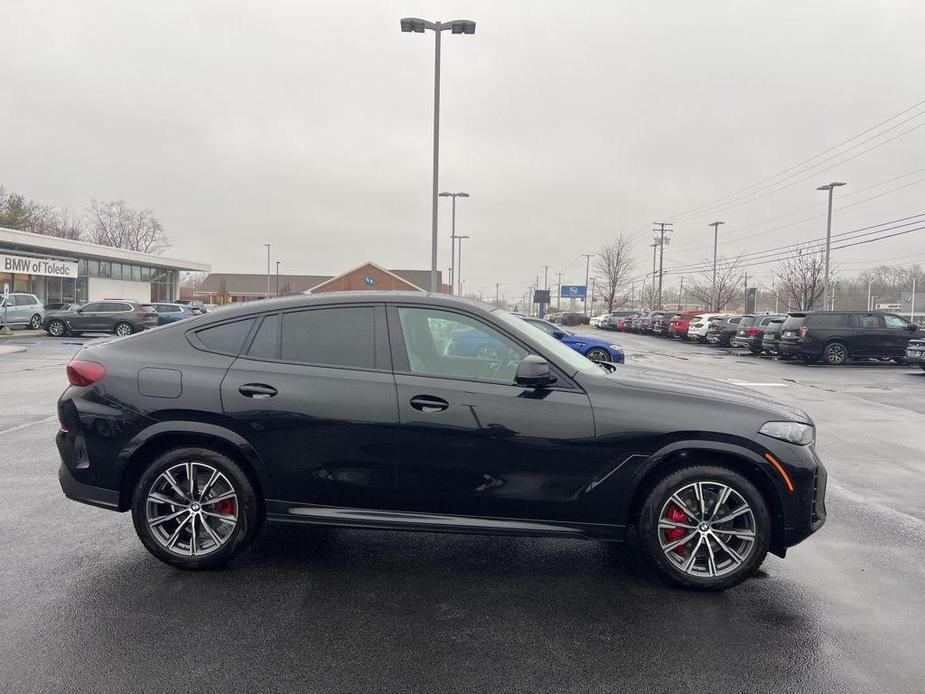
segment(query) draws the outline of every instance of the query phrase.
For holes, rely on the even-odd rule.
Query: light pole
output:
[[[270,293],[270,252],[271,244],[265,242],[265,246],[267,250],[267,283],[266,294],[265,298],[269,299]]]
[[[711,294],[714,302],[712,308],[714,312],[719,310],[718,305],[718,298],[716,294],[717,259],[718,241],[718,226],[725,223],[722,221],[715,221],[707,226],[714,227],[714,251],[713,260],[712,285]]]
[[[448,286],[452,295],[454,288],[454,280],[453,275],[455,268],[456,261],[455,256],[456,241],[455,228],[455,220],[456,198],[461,197],[467,198],[471,196],[465,192],[449,193],[451,192],[440,192],[439,197],[452,197],[452,220],[451,243],[451,262]]]
[[[279,293],[280,289],[279,284],[279,268],[281,261],[276,261],[276,296],[279,297]]]
[[[439,115],[440,93],[440,56],[442,31],[449,30],[454,34],[466,34],[471,35],[475,33],[475,22],[470,20],[455,20],[448,22],[433,22],[418,18],[401,18],[400,23],[402,32],[424,33],[428,29],[432,30],[435,35],[434,109],[434,123],[432,199],[432,248],[430,288],[431,292],[437,292],[437,259],[438,175],[439,153]]]
[[[457,255],[457,264],[456,277],[458,285],[458,295],[463,297],[461,273],[461,262],[462,240],[470,238],[468,235],[455,236],[457,237],[459,245],[459,251]]]
[[[584,257],[586,257],[586,276],[585,289],[584,312],[587,316],[588,313],[588,292],[589,276],[590,258],[596,254],[583,254]]]
[[[828,191],[828,202],[827,225],[825,255],[824,296],[823,310],[831,310],[830,287],[830,262],[831,230],[832,212],[833,194],[834,188],[846,185],[844,182],[831,182],[831,183],[818,187],[817,190],[824,191]]]

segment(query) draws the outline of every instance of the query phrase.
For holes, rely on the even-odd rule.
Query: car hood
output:
[[[610,340],[593,335],[585,334],[574,334],[565,336],[561,341],[566,344],[581,343],[591,346],[608,348],[615,343]]]
[[[778,417],[787,421],[797,421],[812,424],[812,420],[806,412],[799,408],[782,403],[752,389],[712,379],[688,376],[669,371],[635,366],[626,366],[605,377],[609,380],[624,387],[637,388],[650,391],[654,390],[699,398],[705,398],[730,404],[760,409],[768,413],[769,418]]]

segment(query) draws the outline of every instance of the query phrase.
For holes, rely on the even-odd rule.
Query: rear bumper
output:
[[[62,461],[58,474],[60,486],[66,497],[72,500],[111,510],[120,510],[120,503],[119,492],[115,490],[97,487],[78,482],[66,464]]]

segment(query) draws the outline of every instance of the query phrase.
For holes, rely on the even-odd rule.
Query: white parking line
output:
[[[750,382],[736,381],[730,380],[726,381],[734,385],[748,386],[771,387],[789,387],[789,384],[781,383],[762,383]]]

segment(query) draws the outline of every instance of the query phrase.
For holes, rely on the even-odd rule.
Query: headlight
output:
[[[814,426],[798,422],[784,421],[767,422],[760,428],[759,433],[781,440],[800,445],[806,445],[810,444],[814,441],[815,431]]]

